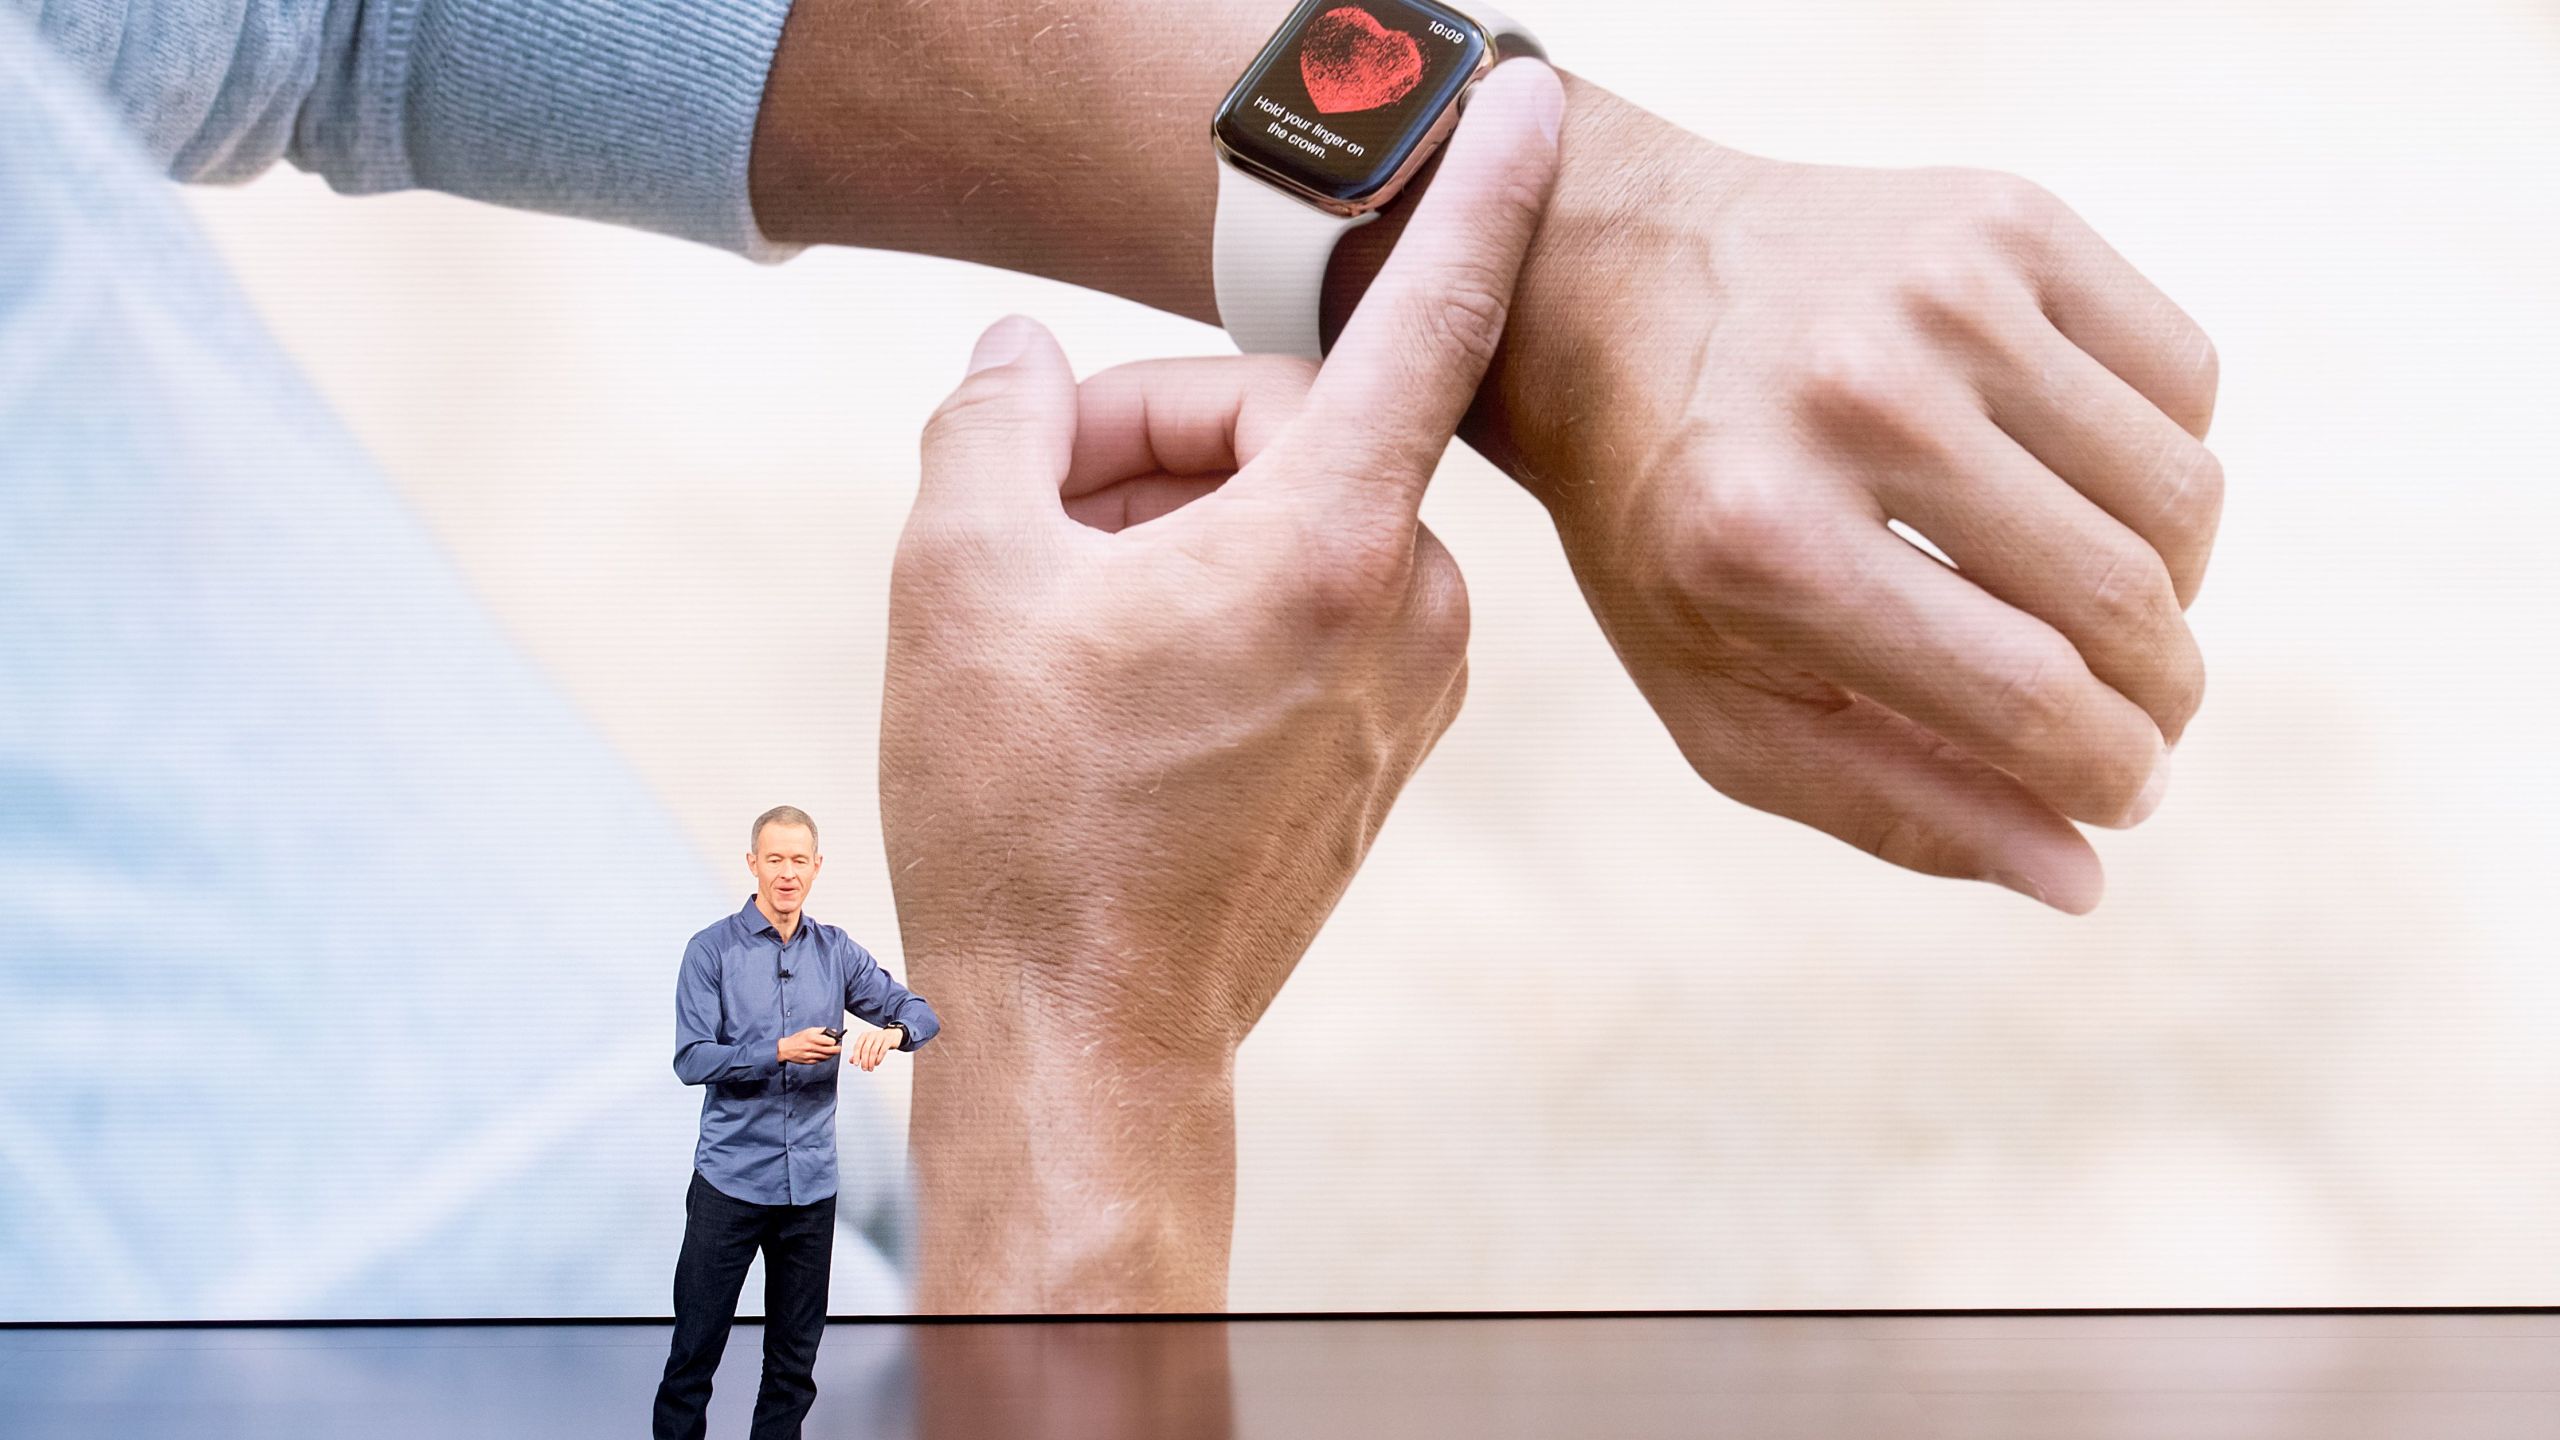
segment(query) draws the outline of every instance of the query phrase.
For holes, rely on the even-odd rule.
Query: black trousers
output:
[[[740,1201],[719,1191],[695,1172],[686,1199],[687,1224],[674,1280],[675,1334],[654,1409],[654,1440],[703,1440],[714,1377],[731,1330],[744,1278],[759,1248],[766,1261],[766,1314],[763,1373],[750,1440],[799,1440],[802,1421],[815,1400],[814,1364],[825,1325],[836,1211],[835,1197],[802,1205],[767,1206]]]

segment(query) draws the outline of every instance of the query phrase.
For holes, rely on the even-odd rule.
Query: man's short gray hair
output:
[[[750,852],[755,852],[760,847],[762,831],[770,825],[781,824],[806,828],[811,833],[813,849],[816,845],[818,833],[815,823],[805,811],[793,806],[776,806],[759,816],[751,829]]]

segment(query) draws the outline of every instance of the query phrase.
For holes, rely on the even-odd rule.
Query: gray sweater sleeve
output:
[[[32,17],[47,40],[125,114],[148,150],[177,179],[218,182],[248,179],[283,157],[352,195],[425,187],[489,202],[654,229],[768,259],[792,253],[757,232],[747,196],[747,168],[758,108],[789,0],[0,0]]]

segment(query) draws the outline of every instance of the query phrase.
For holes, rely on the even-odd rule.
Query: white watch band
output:
[[[1321,299],[1329,263],[1342,236],[1379,217],[1377,212],[1351,217],[1337,216],[1300,200],[1230,162],[1222,162],[1214,241],[1214,282],[1220,320],[1240,351],[1249,354],[1278,354],[1320,360],[1323,354],[1320,330]]]
[[[1316,360],[1324,358],[1320,322],[1323,288],[1333,253],[1344,235],[1378,218],[1378,211],[1345,218],[1301,200],[1229,161],[1222,161],[1213,247],[1213,284],[1221,323],[1242,353],[1277,354]],[[1486,31],[1499,57],[1544,56],[1534,36],[1502,14],[1478,3],[1454,5]]]

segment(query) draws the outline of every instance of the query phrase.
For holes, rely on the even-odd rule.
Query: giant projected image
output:
[[[2132,10],[2090,27],[1964,4],[1761,11],[1747,27],[1649,0],[1523,15],[1578,76],[1560,124],[1566,184],[1527,232],[1527,287],[1505,307],[1408,311],[1408,334],[1508,325],[1469,439],[1370,427],[1425,418],[1447,364],[1321,371],[1233,359],[1205,380],[1177,358],[1230,348],[1204,321],[1220,96],[1229,146],[1304,195],[1373,187],[1472,61],[1440,0],[1152,6],[1150,24],[1060,24],[992,0],[938,0],[906,37],[1001,74],[955,91],[930,56],[887,70],[861,19],[883,7],[799,5],[789,34],[913,93],[884,125],[809,127],[778,234],[907,236],[915,251],[821,246],[786,267],[445,196],[351,202],[334,188],[431,179],[549,209],[752,241],[749,84],[669,92],[590,86],[572,104],[522,75],[364,63],[381,26],[233,34],[239,16],[330,7],[106,4],[139,22],[214,26],[223,43],[123,44],[98,5],[0,6],[0,1320],[659,1314],[667,1312],[705,1096],[670,1068],[687,937],[741,912],[735,849],[756,813],[802,803],[826,823],[829,884],[813,900],[947,1022],[925,1053],[841,1070],[833,1310],[1130,1302],[1075,1287],[1137,1277],[1141,1303],[1292,1311],[2542,1305],[2560,1288],[2560,1018],[2538,878],[2560,865],[2546,723],[2559,410],[2531,339],[2560,327],[2560,37],[2525,0],[2360,15],[2352,44],[2306,44],[2292,11]],[[651,21],[700,7],[613,7],[593,31],[548,26],[555,0],[425,3],[436,36],[594,42],[682,90],[692,49],[645,43]],[[312,87],[271,107],[189,108],[213,92],[180,59]],[[566,127],[591,158],[510,189]],[[1344,259],[1431,254],[1379,224]],[[1463,154],[1439,162],[1422,200],[1464,193]],[[1963,103],[1913,57],[1965,58]]]

